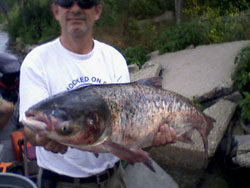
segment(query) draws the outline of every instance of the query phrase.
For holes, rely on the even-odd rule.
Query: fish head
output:
[[[99,96],[93,93],[66,92],[61,94],[51,97],[42,101],[28,109],[25,114],[26,117],[22,120],[23,124],[38,134],[48,137],[57,142],[72,146],[85,145],[90,145],[96,143],[100,138],[104,138],[103,134],[106,133],[107,125],[110,126],[110,115],[109,110],[105,101]]]

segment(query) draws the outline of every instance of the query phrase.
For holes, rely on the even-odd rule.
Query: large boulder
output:
[[[153,56],[145,65],[145,70],[141,69],[138,73],[131,74],[132,80],[139,78],[146,78],[149,76],[156,76],[161,73],[163,80],[163,88],[169,90],[174,91],[191,99],[195,99],[199,101],[205,100],[229,94],[233,89],[233,82],[231,78],[236,69],[235,58],[241,50],[243,48],[250,45],[250,41],[239,41],[235,42],[231,42],[218,44],[200,46],[193,48],[171,53],[167,53],[159,56]],[[156,65],[160,65],[161,71],[159,69]],[[147,70],[147,73],[143,72]]]

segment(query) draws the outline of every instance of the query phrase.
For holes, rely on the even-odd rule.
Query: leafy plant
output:
[[[234,88],[242,92],[250,92],[250,46],[244,48],[236,58],[235,63],[237,66],[236,70],[232,78],[234,81]]]
[[[241,118],[242,118],[244,122],[250,123],[250,92],[243,92],[244,97],[243,99],[239,101],[239,105],[241,109]]]
[[[237,91],[238,90],[243,93],[243,99],[239,101],[240,113],[240,115],[243,121],[246,122],[250,123],[250,46],[244,48],[236,58],[235,63],[237,66],[236,70],[232,78],[234,81],[234,87]]]
[[[129,25],[128,38],[127,40],[129,44],[133,46],[139,43],[139,44],[144,46],[144,48],[151,49],[151,50],[155,48],[155,43],[157,34],[156,29],[156,28],[151,22],[147,21],[139,21],[135,19],[130,19]]]
[[[166,30],[162,32],[157,45],[157,49],[162,53],[176,51],[184,49],[191,45],[197,46],[203,44],[210,44],[229,41],[249,39],[250,33],[248,28],[250,27],[250,12],[241,13],[228,15],[224,16],[220,16],[218,10],[207,9],[209,10],[202,17],[194,19],[192,21],[167,28]]]
[[[169,28],[164,32],[161,35],[158,42],[157,47],[160,53],[171,52],[181,50],[191,45],[197,46],[198,45],[202,43],[205,43],[206,39],[204,38],[204,34],[203,25],[202,25],[197,22],[189,22],[191,23],[187,23],[173,26]]]
[[[11,9],[8,13],[10,20],[9,24],[7,26],[7,30],[10,34],[10,38],[14,41],[18,38],[23,42],[27,44],[33,44],[41,42],[39,41],[44,41],[51,38],[51,30],[54,29],[53,33],[57,33],[59,31],[59,27],[54,26],[53,17],[52,13],[50,9],[50,0],[39,0],[35,1],[31,0],[27,0],[26,2],[20,3],[13,2],[13,5]]]
[[[161,5],[160,1],[154,0],[132,0],[130,4],[130,6],[131,14],[137,19],[141,19],[150,18],[154,16],[161,15],[159,14],[163,13],[164,9]]]
[[[123,52],[124,56],[125,56],[128,63],[129,64],[137,64],[140,68],[149,58],[149,54],[148,56],[149,51],[145,49],[142,45],[139,45],[135,47],[130,47],[126,48]]]

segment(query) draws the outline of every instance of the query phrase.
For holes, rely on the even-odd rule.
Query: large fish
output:
[[[74,90],[61,93],[44,100],[33,106],[26,112],[26,116],[21,122],[35,132],[48,137],[60,143],[83,150],[92,152],[98,156],[98,153],[109,152],[130,163],[142,162],[154,172],[152,162],[147,152],[141,149],[154,146],[153,142],[160,126],[165,123],[174,128],[180,141],[191,143],[190,135],[192,131],[196,129],[201,135],[204,145],[206,154],[208,149],[207,137],[213,126],[213,119],[203,113],[198,109],[186,98],[176,93],[151,86],[159,84],[161,80],[157,77],[139,81],[139,82],[119,84],[92,85]]]

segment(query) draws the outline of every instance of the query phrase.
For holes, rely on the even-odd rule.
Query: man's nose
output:
[[[81,9],[77,2],[78,1],[74,1],[73,6],[72,4],[71,10],[80,10]]]

